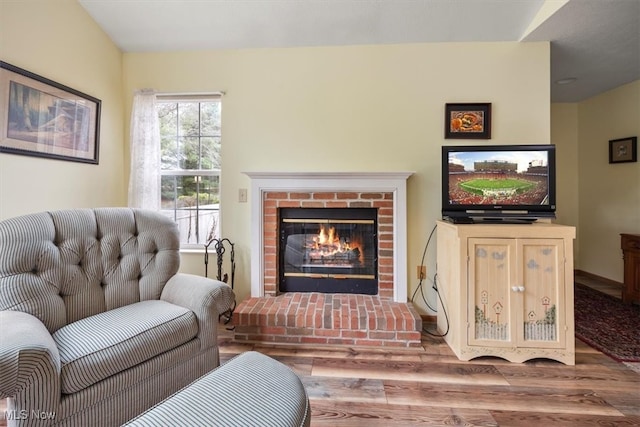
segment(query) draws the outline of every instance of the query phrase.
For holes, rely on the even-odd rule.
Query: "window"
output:
[[[160,171],[161,189],[161,211],[175,221],[179,227],[182,247],[200,247],[219,235],[221,147],[221,104],[219,96],[196,96],[182,97],[158,95],[156,105],[159,120],[161,155]]]

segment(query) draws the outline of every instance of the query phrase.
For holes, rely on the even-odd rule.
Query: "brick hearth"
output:
[[[421,345],[422,320],[411,304],[399,303],[369,295],[306,293],[287,293],[274,297],[250,298],[242,302],[234,313],[235,337],[238,341],[366,346],[417,347]]]
[[[417,347],[421,345],[422,320],[410,302],[406,304],[406,271],[400,262],[404,262],[404,245],[406,241],[406,230],[404,221],[406,197],[405,183],[408,173],[354,174],[315,174],[311,177],[298,174],[257,174],[252,174],[252,202],[256,208],[252,220],[259,231],[251,254],[259,259],[252,260],[252,296],[239,304],[234,313],[235,339],[239,341],[286,343],[293,344],[301,343],[361,346]],[[378,209],[378,295],[369,295],[316,293],[280,293],[278,289],[278,208],[323,208],[356,207]],[[396,238],[402,246],[396,247]]]

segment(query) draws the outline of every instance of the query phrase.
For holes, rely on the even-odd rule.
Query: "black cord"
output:
[[[424,302],[431,311],[436,312],[438,311],[430,306],[424,295],[423,288],[423,281],[424,279],[421,274],[418,285],[415,290],[411,298],[411,302],[413,302],[418,291],[420,290],[422,298]],[[427,251],[428,248],[437,226],[434,226],[430,233],[421,258],[420,266],[424,265]]]
[[[446,322],[446,331],[442,334],[434,334],[423,327],[422,332],[434,337],[443,337],[448,334],[450,327],[449,319],[437,285],[437,265],[436,268],[436,272],[433,277],[433,287],[440,301],[442,309]],[[426,306],[435,313],[437,313],[438,309],[432,307],[427,300],[424,294],[423,283],[423,279],[421,274],[419,282],[411,298],[411,302],[413,302],[419,289],[422,298]],[[420,266],[424,265],[427,251],[432,238],[437,228],[437,225],[433,227],[430,233],[421,258]]]
[[[445,337],[448,333],[450,329],[450,324],[448,316],[443,302],[439,291],[437,287],[437,272],[434,276],[434,288],[438,297],[440,301],[442,310],[445,317],[446,323],[446,329],[444,333],[440,334],[436,334],[427,330],[423,326],[423,332],[431,336],[436,337]]]

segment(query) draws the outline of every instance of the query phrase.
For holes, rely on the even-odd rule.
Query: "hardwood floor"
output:
[[[640,375],[579,341],[576,346],[576,366],[541,359],[521,364],[506,362],[499,358],[485,357],[467,362],[459,361],[442,339],[424,335],[421,350],[394,350],[355,348],[333,348],[306,346],[256,345],[234,343],[229,333],[224,331],[221,338],[221,357],[223,362],[244,350],[257,350],[290,366],[301,378],[310,397],[312,413],[312,426],[409,426],[422,425],[517,426],[550,425],[555,426],[640,425]]]
[[[225,362],[235,355],[248,350],[257,350],[290,366],[302,379],[310,398],[312,414],[311,426],[443,426],[454,425],[477,426],[640,426],[640,375],[579,341],[576,346],[576,366],[567,366],[555,361],[538,360],[520,364],[506,362],[499,358],[485,357],[468,362],[459,361],[442,339],[424,335],[421,349],[408,350],[360,348],[237,344],[229,331],[223,330],[220,337],[221,362]],[[5,425],[4,417],[0,416],[0,426]],[[4,414],[5,407],[2,401],[0,411]]]
[[[615,282],[607,280],[591,274],[579,271],[576,271],[574,278],[575,282],[583,284],[593,289],[598,291],[615,297],[622,300],[622,284],[616,284]]]

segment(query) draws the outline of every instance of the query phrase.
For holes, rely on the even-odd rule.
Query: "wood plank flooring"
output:
[[[420,350],[389,350],[365,348],[327,347],[241,344],[233,342],[231,335],[225,331],[221,338],[221,357],[223,362],[243,351],[257,350],[288,365],[301,377],[310,397],[312,413],[312,426],[415,426],[419,425],[516,426],[549,425],[557,426],[626,425],[640,425],[640,374],[600,353],[578,340],[576,346],[576,366],[569,366],[550,360],[539,359],[521,364],[511,363],[498,358],[484,357],[467,362],[459,361],[443,340],[425,335]]]
[[[622,290],[623,284],[614,282],[582,271],[576,271],[574,278],[575,282],[580,283],[600,292],[601,292],[619,299],[622,299]]]
[[[442,339],[423,335],[422,348],[409,350],[365,348],[271,345],[256,345],[234,342],[232,333],[223,329],[220,338],[221,359],[223,363],[243,351],[257,350],[290,366],[301,378],[310,397],[312,414],[312,426],[443,426],[454,425],[477,426],[640,426],[640,374],[600,353],[578,340],[576,347],[576,366],[569,366],[553,361],[541,359],[520,364],[507,362],[499,358],[485,357],[466,362],[459,361]],[[6,407],[3,400],[0,405],[2,415]],[[0,416],[0,426],[5,426],[4,416]]]

